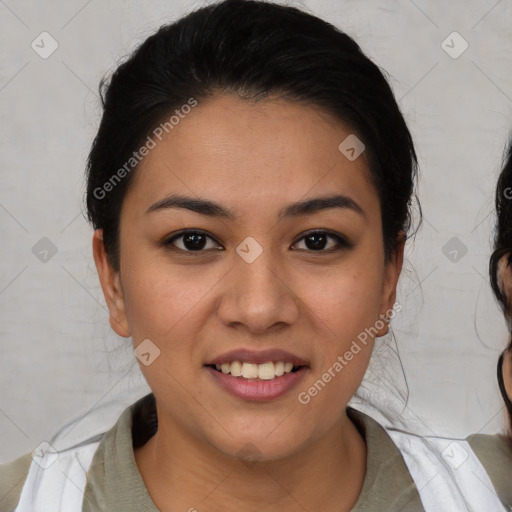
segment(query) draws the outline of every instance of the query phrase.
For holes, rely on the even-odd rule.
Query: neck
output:
[[[136,462],[153,502],[160,511],[206,509],[213,512],[242,509],[254,509],[260,511],[274,511],[277,507],[283,512],[303,510],[347,511],[352,509],[361,491],[366,471],[366,445],[360,433],[344,413],[337,423],[320,438],[292,455],[280,460],[244,462],[224,454],[211,445],[183,430],[170,418],[159,416],[158,431],[145,445],[135,450]]]

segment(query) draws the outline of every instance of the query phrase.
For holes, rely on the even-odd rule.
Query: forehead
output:
[[[251,201],[255,201],[253,207],[268,202],[283,202],[296,201],[311,192],[330,195],[334,191],[353,196],[359,203],[376,204],[377,193],[371,181],[365,153],[351,161],[338,148],[347,137],[354,135],[350,129],[332,116],[317,108],[281,99],[267,99],[256,103],[225,95],[201,101],[187,114],[182,114],[178,122],[159,140],[153,136],[156,145],[142,161],[137,170],[128,195],[135,195],[145,203],[154,202],[166,194],[174,192],[213,198],[241,209]]]

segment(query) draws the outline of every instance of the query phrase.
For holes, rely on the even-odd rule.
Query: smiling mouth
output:
[[[277,362],[270,361],[260,364],[234,361],[230,363],[214,364],[207,364],[205,366],[213,369],[220,373],[232,376],[242,380],[265,381],[277,379],[289,373],[295,373],[300,370],[307,367],[306,365],[294,365],[290,362],[277,361]]]

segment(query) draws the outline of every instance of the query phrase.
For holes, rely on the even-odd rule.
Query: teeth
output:
[[[284,363],[282,362],[278,362],[274,364],[275,375],[278,376],[282,376],[284,373]]]
[[[242,365],[242,377],[247,378],[257,378],[258,376],[258,367],[259,365],[251,363],[245,363],[245,361]]]
[[[274,363],[272,362],[262,364],[258,365],[258,378],[264,380],[270,380],[274,378],[275,376],[275,372]]]
[[[261,380],[271,380],[275,378],[291,372],[294,366],[292,362],[267,362],[259,364],[236,361],[234,361],[230,363],[215,364],[215,368],[225,374],[230,374],[235,377],[241,377],[247,379],[253,379],[258,378]]]
[[[242,365],[239,361],[235,361],[231,363],[230,367],[230,371],[231,375],[235,377],[239,377],[242,376]]]

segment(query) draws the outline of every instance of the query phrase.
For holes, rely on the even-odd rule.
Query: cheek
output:
[[[308,305],[335,335],[342,340],[357,335],[360,331],[374,324],[380,312],[382,296],[382,276],[371,267],[368,269],[354,266],[351,268],[332,272],[332,275],[317,281],[310,279],[304,292]]]
[[[197,314],[196,310],[203,300],[207,300],[208,294],[222,277],[222,273],[218,271],[207,271],[199,266],[174,266],[159,258],[131,259],[126,257],[125,262],[127,271],[122,278],[126,312],[135,342],[139,338],[154,338],[163,341],[167,334],[171,335],[171,330],[181,328],[184,319],[191,315]]]
[[[325,406],[329,403],[347,403],[355,392],[364,376],[373,348],[373,336],[382,325],[377,325],[380,315],[382,276],[378,273],[355,268],[351,271],[336,272],[328,279],[317,280],[313,279],[308,280],[308,286],[304,288],[303,300],[307,307],[306,311],[314,324],[316,349],[315,354],[317,365],[312,368],[313,372],[309,387],[303,390],[311,400],[310,408],[320,414],[335,415],[340,412],[335,408]]]
[[[505,388],[508,396],[511,401],[512,399],[512,353],[509,351],[506,356],[503,363],[503,373]]]

